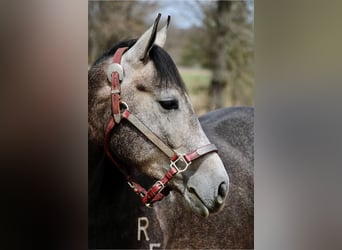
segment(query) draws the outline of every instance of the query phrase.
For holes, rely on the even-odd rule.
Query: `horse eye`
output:
[[[167,110],[178,109],[179,107],[178,100],[176,99],[168,99],[166,100],[160,100],[158,101],[162,108]]]

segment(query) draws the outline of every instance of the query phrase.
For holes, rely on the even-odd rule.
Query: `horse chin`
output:
[[[187,191],[184,197],[193,212],[203,217],[208,217],[210,213],[209,210],[199,197],[194,193],[188,192]]]

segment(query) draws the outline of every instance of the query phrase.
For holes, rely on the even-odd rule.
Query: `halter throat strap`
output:
[[[112,63],[108,66],[107,73],[107,77],[111,84],[111,100],[112,116],[109,121],[105,132],[104,147],[105,153],[113,163],[126,177],[129,185],[135,193],[136,193],[141,197],[142,203],[149,207],[155,202],[163,199],[166,194],[162,192],[169,181],[177,174],[186,171],[193,160],[212,152],[217,152],[217,147],[213,144],[209,144],[201,147],[187,154],[180,154],[167,145],[159,138],[145,125],[133,114],[130,112],[127,104],[121,100],[121,89],[120,84],[124,76],[124,72],[120,63],[122,55],[127,49],[127,47],[123,48],[120,48],[115,52]],[[170,159],[170,168],[160,180],[156,181],[148,191],[136,182],[129,176],[125,167],[115,160],[109,148],[111,133],[115,125],[120,123],[123,118],[128,121],[135,127]]]

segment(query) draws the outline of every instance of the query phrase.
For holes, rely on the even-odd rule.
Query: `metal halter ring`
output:
[[[124,112],[125,110],[129,110],[128,104],[126,102],[122,101],[120,101],[120,112]]]
[[[190,162],[186,161],[186,160],[183,155],[179,154],[178,153],[178,157],[175,161],[171,161],[170,166],[170,167],[174,167],[177,171],[178,172],[180,173],[186,171],[188,167],[191,163],[191,160]],[[177,162],[178,164],[180,163],[184,165],[181,166],[177,166]]]

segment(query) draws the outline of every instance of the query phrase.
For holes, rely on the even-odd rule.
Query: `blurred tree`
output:
[[[211,99],[211,105],[215,109],[220,108],[224,106],[223,97],[224,89],[227,84],[229,70],[228,72],[226,56],[227,56],[229,35],[230,31],[230,13],[232,2],[230,1],[217,1],[217,15],[212,15],[212,24],[208,24],[213,29],[210,29],[211,33],[209,37],[214,38],[211,42],[212,46],[211,48],[212,52],[212,69],[213,73],[210,86]]]
[[[253,65],[254,57],[253,42],[253,20],[251,12],[253,8],[253,1],[212,1],[208,2],[198,1],[197,3],[201,8],[204,15],[202,27],[194,27],[188,31],[189,37],[183,51],[182,60],[183,65],[199,65],[212,70],[212,78],[209,91],[210,91],[210,109],[223,107],[225,103],[225,98],[229,98],[231,105],[253,105],[253,99],[254,72]],[[228,97],[223,95],[228,92]]]
[[[90,1],[88,4],[88,62],[91,63],[102,53],[110,48],[115,43],[121,40],[126,39],[135,38],[146,29],[145,19],[150,11],[154,9],[157,4],[155,1]]]

